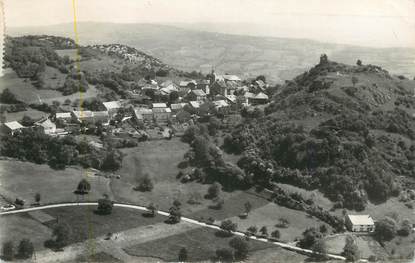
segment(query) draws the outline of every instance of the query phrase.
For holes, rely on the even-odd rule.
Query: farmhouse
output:
[[[196,90],[191,90],[185,98],[191,101],[202,101],[206,99],[206,94],[203,90],[199,89],[194,89]]]
[[[68,122],[70,121],[72,117],[71,118],[71,113],[69,112],[64,112],[60,113],[56,113],[55,116],[55,120],[60,120],[64,122]]]
[[[166,122],[170,119],[171,115],[171,109],[166,106],[167,105],[163,103],[153,103],[153,107],[152,112],[153,112],[154,120],[157,122],[162,122],[162,123]],[[165,107],[162,107],[162,104],[164,104]],[[156,108],[155,106],[156,104]]]
[[[100,122],[105,125],[109,123],[110,116],[108,112],[106,111],[99,111],[95,112],[91,112],[93,113],[94,122]]]
[[[369,215],[347,215],[346,220],[346,225],[349,230],[349,231],[356,232],[373,232],[374,230],[374,222],[371,216]]]
[[[138,122],[139,121],[152,121],[153,119],[153,111],[151,109],[145,108],[141,108],[141,107],[139,108],[134,108],[134,115]]]
[[[8,134],[14,135],[15,133],[20,132],[23,128],[24,130],[24,126],[22,126],[19,122],[15,121],[11,121],[13,122],[8,122],[3,124],[3,131]]]
[[[47,135],[51,135],[56,133],[56,127],[55,123],[51,122],[51,120],[50,119],[46,119],[35,123],[35,124],[43,133]]]
[[[104,107],[105,107],[108,112],[110,118],[112,118],[122,106],[120,101],[110,101],[108,102],[103,102]]]
[[[77,122],[88,122],[93,123],[94,121],[93,115],[92,111],[73,111],[71,112],[72,118],[73,120]]]
[[[170,107],[172,111],[173,112],[177,112],[183,109],[186,104],[187,106],[187,103],[179,103],[175,104],[171,104]]]

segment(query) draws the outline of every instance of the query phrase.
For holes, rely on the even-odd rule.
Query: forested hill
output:
[[[5,66],[13,69],[19,78],[30,79],[32,84],[38,89],[58,90],[64,95],[69,95],[79,91],[80,87],[85,91],[93,84],[103,94],[108,94],[107,99],[114,99],[125,96],[126,91],[135,87],[135,84],[144,78],[153,78],[158,77],[161,81],[178,77],[200,77],[200,73],[194,72],[188,73],[172,68],[158,59],[136,49],[125,45],[115,44],[84,46],[78,46],[71,38],[43,35],[33,35],[18,37],[7,37],[5,43]],[[75,61],[79,58],[80,73],[78,72]]]
[[[359,60],[356,67],[330,61],[324,54],[318,64],[307,72],[286,83],[274,97],[272,103],[264,109],[265,115],[259,110],[245,112],[245,121],[236,127],[232,134],[226,137],[224,146],[227,151],[243,152],[243,157],[238,164],[247,172],[253,174],[256,181],[268,185],[274,182],[284,182],[311,189],[319,188],[340,207],[345,207],[358,210],[363,209],[368,199],[381,202],[415,183],[415,99],[414,95],[415,81],[406,79],[402,76],[392,76],[385,70],[377,66],[362,64]]]

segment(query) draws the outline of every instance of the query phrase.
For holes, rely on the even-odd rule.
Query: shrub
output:
[[[230,246],[235,249],[235,253],[234,255],[236,259],[241,260],[246,259],[248,255],[249,247],[248,243],[241,237],[234,237],[229,243]]]
[[[26,259],[31,258],[34,252],[34,247],[32,242],[28,239],[24,239],[22,240],[21,240],[18,246],[18,256],[21,258]]]

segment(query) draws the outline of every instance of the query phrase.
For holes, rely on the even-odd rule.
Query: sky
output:
[[[260,0],[108,0],[5,0],[6,26],[16,27],[21,26],[39,26],[74,22],[73,1],[77,15],[77,21],[109,22],[118,23],[140,23],[173,24],[194,29],[200,29],[225,33],[282,37],[316,39],[324,42],[328,42],[380,47],[415,47],[415,0]]]

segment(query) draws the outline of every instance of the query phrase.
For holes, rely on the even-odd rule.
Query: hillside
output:
[[[81,90],[86,92],[85,97],[95,97],[100,96],[107,99],[113,99],[126,96],[126,91],[131,89],[135,84],[147,77],[168,78],[174,79],[179,75],[186,75],[187,73],[172,68],[161,61],[134,48],[124,45],[116,44],[83,46],[79,46],[79,54],[74,41],[68,38],[44,35],[31,35],[20,37],[7,37],[5,45],[5,62],[6,74],[3,78],[3,85],[0,90],[8,89],[13,91],[19,100],[29,104],[48,101],[52,99],[62,102],[67,99],[72,100],[80,97],[75,95]],[[80,72],[78,72],[75,61],[79,55],[80,61]]]
[[[393,76],[379,66],[363,65],[352,66],[327,60],[327,56],[322,56],[319,64],[303,74],[286,83],[274,97],[272,103],[266,108],[264,118],[258,113],[253,118],[248,115],[243,123],[237,126],[232,133],[226,137],[224,146],[228,151],[244,153],[239,165],[254,176],[257,182],[267,185],[277,182],[289,183],[308,189],[319,189],[336,202],[338,207],[360,210],[364,208],[368,200],[375,202],[382,202],[406,189],[415,185],[415,121],[413,115],[415,111],[415,99],[414,95],[415,81]]]
[[[189,71],[200,70],[205,73],[209,72],[213,66],[217,72],[237,74],[245,78],[264,74],[270,80],[277,82],[290,79],[310,68],[316,63],[315,58],[322,53],[328,54],[333,60],[350,64],[354,63],[356,58],[360,58],[363,62],[386,67],[394,74],[405,75],[412,79],[415,74],[415,53],[413,49],[397,48],[381,49],[323,43],[311,40],[245,36],[204,32],[169,26],[146,24],[126,24],[94,23],[78,23],[79,38],[82,45],[105,44],[118,43],[128,45],[160,59],[167,64],[178,69]],[[53,26],[30,28],[8,28],[8,34],[14,36],[26,34],[45,34],[69,37],[73,37],[73,24],[62,24]]]

